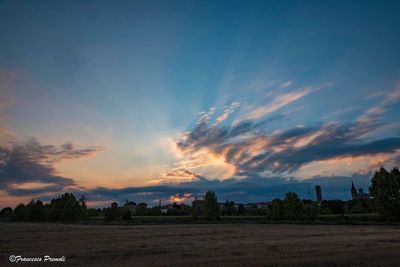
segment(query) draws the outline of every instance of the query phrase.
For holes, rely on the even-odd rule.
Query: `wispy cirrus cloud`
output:
[[[360,126],[365,125],[368,127],[374,126],[378,126],[379,121],[383,116],[386,112],[390,106],[394,104],[400,100],[400,84],[398,84],[394,90],[379,92],[378,96],[375,93],[374,97],[380,97],[380,101],[375,105],[367,110],[363,115],[359,117],[358,122]]]
[[[288,80],[288,81],[281,83],[280,86],[282,88],[286,88],[292,85],[293,83],[293,81],[292,80]]]
[[[215,122],[215,125],[217,125],[221,123],[227,119],[231,113],[233,113],[236,109],[240,107],[241,104],[240,101],[234,101],[228,106],[224,109],[222,114],[218,116]]]
[[[269,104],[262,106],[257,107],[248,113],[238,118],[234,123],[237,124],[243,121],[248,120],[255,120],[259,119],[276,111],[281,108],[306,96],[313,92],[317,91],[324,87],[312,87],[306,86],[308,87],[301,88],[297,90],[286,93],[280,94],[271,100]],[[291,83],[284,83],[283,86],[284,88],[288,87]]]

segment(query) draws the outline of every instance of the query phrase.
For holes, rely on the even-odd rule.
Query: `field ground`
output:
[[[66,256],[66,263],[47,263],[43,266],[215,266],[383,266],[400,266],[400,226],[315,225],[233,224],[200,224],[158,225],[87,225],[32,223],[0,223],[0,266],[38,266],[34,264],[22,264],[10,263],[8,259],[9,255],[20,255],[24,257],[41,257],[48,255],[55,257]]]
[[[358,224],[363,225],[367,224],[376,225],[388,224],[388,222],[384,221],[378,213],[368,213],[364,214],[344,214],[318,215],[315,221],[299,221],[295,222],[291,221],[274,221],[265,216],[260,215],[220,216],[219,220],[212,222],[215,223],[251,223],[282,224],[286,223],[315,224]],[[158,225],[163,224],[187,224],[210,223],[210,221],[195,220],[192,216],[168,216],[164,215],[162,216],[133,216],[129,222],[123,221],[110,222],[107,224],[134,224],[143,225],[154,224]],[[104,217],[101,216],[97,217],[89,217],[87,224],[104,224]],[[396,224],[392,222],[389,224]]]

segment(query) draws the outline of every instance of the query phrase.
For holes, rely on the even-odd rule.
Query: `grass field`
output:
[[[66,263],[44,263],[45,266],[215,266],[400,266],[400,226],[310,225],[237,224],[143,225],[86,225],[31,223],[0,223],[0,266],[15,266],[20,264],[10,263],[8,259],[9,255],[20,255],[24,257],[42,257],[47,254],[53,257],[66,256]],[[36,264],[21,264],[28,267]]]

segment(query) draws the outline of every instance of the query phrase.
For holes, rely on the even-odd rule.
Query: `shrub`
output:
[[[8,207],[4,208],[0,211],[0,220],[3,221],[11,220],[12,218],[13,211],[12,208]]]
[[[124,209],[123,213],[122,214],[122,219],[128,221],[131,219],[132,215],[131,211],[128,209]]]

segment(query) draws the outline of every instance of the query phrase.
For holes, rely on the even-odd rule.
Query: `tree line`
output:
[[[60,196],[50,201],[52,202],[45,204],[39,200],[32,200],[26,205],[22,203],[16,206],[14,210],[9,207],[2,209],[0,213],[0,218],[3,220],[24,221],[37,222],[43,221],[56,222],[72,222],[83,221],[87,219],[87,209],[84,197],[78,199],[71,193],[65,193]]]
[[[365,213],[378,212],[384,220],[400,221],[400,173],[398,168],[394,168],[390,171],[382,168],[374,173],[369,190],[372,198],[348,201],[336,200],[324,200],[319,206],[316,201],[301,199],[295,192],[287,192],[283,200],[276,198],[263,209],[247,207],[228,200],[222,206],[218,201],[216,194],[212,191],[207,192],[200,206],[179,205],[174,202],[165,215],[191,215],[195,219],[217,219],[221,216],[250,215],[263,215],[270,220],[315,220],[318,215],[331,214]],[[147,203],[137,203],[127,202],[120,208],[116,202],[112,203],[110,207],[101,209],[87,209],[84,196],[78,199],[71,193],[65,193],[45,204],[39,200],[33,200],[26,205],[21,203],[13,209],[9,207],[0,210],[0,220],[26,221],[37,222],[41,221],[58,222],[73,222],[84,221],[89,218],[98,217],[107,222],[122,220],[130,221],[133,215],[147,216],[158,216],[163,215],[160,207],[147,207]],[[131,206],[135,207],[134,213]]]

